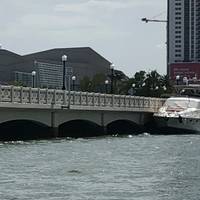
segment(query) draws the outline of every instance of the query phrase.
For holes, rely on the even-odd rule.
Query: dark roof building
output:
[[[82,47],[78,48],[60,48],[52,49],[44,51],[21,56],[12,52],[0,48],[0,81],[3,82],[11,83],[17,80],[18,81],[22,74],[25,76],[29,74],[30,75],[32,71],[36,71],[37,73],[38,82],[40,79],[40,71],[37,63],[47,63],[46,68],[46,73],[50,75],[49,78],[54,78],[53,74],[54,66],[57,67],[57,72],[56,70],[55,76],[61,77],[63,72],[61,58],[63,55],[67,55],[66,67],[70,67],[73,69],[73,73],[76,77],[78,82],[86,76],[92,78],[96,74],[101,73],[106,75],[109,74],[110,66],[110,62],[89,47]],[[42,65],[44,69],[46,65]],[[29,78],[31,79],[31,75]],[[56,87],[60,87],[59,85]],[[49,85],[45,86],[48,87]]]

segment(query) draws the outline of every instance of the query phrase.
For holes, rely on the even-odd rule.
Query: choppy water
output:
[[[160,136],[140,135],[142,136],[111,137],[87,139],[67,140],[68,139],[58,140],[0,143],[0,199],[5,200],[29,199],[46,200],[52,199],[59,200],[63,199],[76,200],[159,200],[163,199],[178,200],[195,200],[200,199],[200,135],[170,136]]]

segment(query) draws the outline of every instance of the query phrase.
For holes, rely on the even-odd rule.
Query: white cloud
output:
[[[148,0],[144,1],[138,0],[86,0],[88,1],[78,2],[60,4],[56,5],[55,10],[60,12],[79,12],[77,13],[83,12],[87,12],[92,10],[90,9],[100,9],[113,10],[131,8],[136,7],[149,6],[151,7],[158,6],[160,1],[156,0],[152,1],[154,2]]]

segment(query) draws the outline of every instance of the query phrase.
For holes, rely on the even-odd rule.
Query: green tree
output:
[[[105,90],[105,82],[106,78],[105,74],[99,73],[95,75],[94,75],[91,82],[92,84],[92,91],[97,92],[104,92]]]
[[[147,73],[144,71],[140,71],[135,73],[135,75],[126,82],[126,84],[125,91],[129,94],[133,94],[139,96],[159,97],[165,94],[170,93],[172,92],[171,85],[168,76],[164,75],[163,76],[159,74],[156,70],[153,70]],[[134,86],[134,87],[131,86],[135,85]]]
[[[154,70],[147,73],[145,81],[145,86],[144,88],[145,92],[145,96],[157,97],[160,96],[161,90],[161,75],[155,70]]]
[[[80,87],[81,91],[89,91],[90,92],[91,91],[91,87],[92,83],[89,77],[85,76],[80,82]]]
[[[106,78],[105,74],[99,73],[95,75],[94,75],[92,79],[88,78],[90,77],[85,76],[80,82],[80,87],[82,91],[95,92],[104,92],[105,90],[105,82]]]

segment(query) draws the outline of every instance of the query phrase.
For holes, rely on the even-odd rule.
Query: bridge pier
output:
[[[56,126],[56,115],[55,111],[52,110],[51,113],[51,128],[52,134],[54,137],[58,137],[59,133],[58,128],[58,126]]]
[[[51,127],[52,136],[54,137],[58,137],[59,135],[59,131],[58,127]]]

